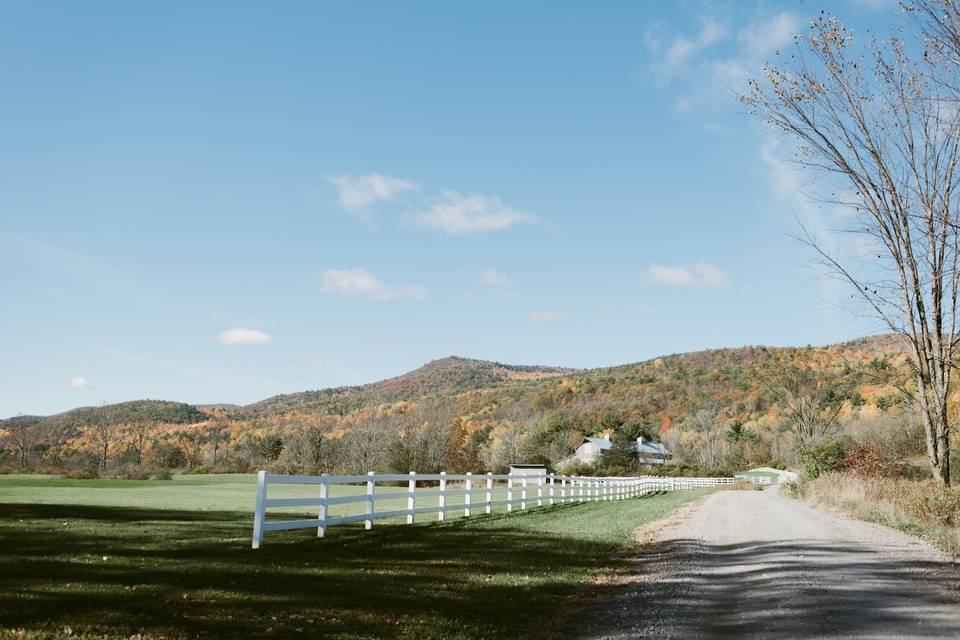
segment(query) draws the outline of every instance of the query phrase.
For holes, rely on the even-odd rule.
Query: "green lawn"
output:
[[[183,476],[171,481],[76,481],[20,476],[0,477],[0,638],[229,638],[278,637],[383,638],[506,638],[528,633],[544,639],[561,633],[588,581],[612,565],[619,551],[631,543],[634,530],[704,493],[684,492],[627,500],[538,509],[523,514],[482,516],[440,524],[396,525],[377,523],[371,532],[356,526],[333,527],[322,540],[311,530],[267,534],[263,550],[250,551],[254,476]]]

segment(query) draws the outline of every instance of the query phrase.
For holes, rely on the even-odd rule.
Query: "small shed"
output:
[[[513,476],[546,476],[550,471],[546,465],[542,464],[511,464],[509,474]]]

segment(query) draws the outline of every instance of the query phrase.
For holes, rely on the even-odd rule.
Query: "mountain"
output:
[[[902,425],[900,394],[881,380],[908,380],[904,351],[895,336],[883,335],[822,347],[791,348],[751,346],[667,355],[636,363],[592,369],[513,365],[456,357],[441,358],[403,375],[369,384],[278,395],[241,407],[228,404],[191,405],[166,401],[146,400],[77,409],[54,416],[22,416],[0,422],[0,461],[18,446],[8,434],[42,429],[35,458],[68,469],[78,451],[97,452],[102,468],[104,446],[117,463],[152,456],[161,465],[246,470],[271,464],[287,470],[334,469],[350,472],[373,469],[496,470],[516,460],[556,460],[568,454],[585,435],[608,429],[625,438],[665,438],[673,449],[707,467],[725,455],[724,430],[733,422],[758,436],[743,448],[752,460],[767,461],[783,456],[790,447],[781,425],[785,407],[768,382],[773,370],[803,370],[830,387],[831,401],[842,408],[844,419],[864,416]],[[81,426],[125,425],[114,434],[83,430]],[[151,423],[148,440],[136,424]],[[713,452],[702,460],[701,451]]]
[[[579,369],[539,366],[522,366],[451,356],[430,362],[415,370],[399,376],[374,383],[364,385],[278,395],[243,407],[242,413],[268,415],[293,411],[312,410],[339,414],[365,406],[436,396],[447,396],[475,390],[499,388],[518,382],[526,382],[579,373]]]

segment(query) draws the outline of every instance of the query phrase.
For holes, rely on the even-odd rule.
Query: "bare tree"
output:
[[[109,413],[105,407],[102,405],[93,409],[90,418],[88,429],[89,436],[95,449],[98,462],[98,469],[102,472],[106,471],[109,457],[109,452],[114,439],[114,426],[111,422]]]
[[[146,447],[153,424],[146,420],[137,420],[128,424],[123,428],[129,441],[129,445],[136,455],[136,463],[138,467],[142,467],[143,458]]]
[[[849,377],[838,371],[829,369],[816,370],[801,363],[791,363],[773,362],[762,368],[761,377],[763,386],[777,401],[783,414],[784,427],[792,434],[801,445],[819,437],[836,434],[840,429],[839,416],[851,389]]]
[[[29,417],[17,416],[6,421],[0,429],[0,436],[12,444],[17,456],[18,462],[21,469],[26,469],[30,462],[30,457],[40,438],[40,426],[37,420]]]
[[[851,32],[835,17],[823,16],[812,21],[809,35],[797,37],[797,55],[779,66],[766,66],[764,81],[754,80],[742,101],[756,114],[785,134],[797,145],[800,165],[819,174],[825,191],[812,195],[852,213],[851,231],[867,241],[869,261],[840,256],[826,247],[805,227],[800,238],[816,251],[823,264],[852,286],[857,295],[883,326],[900,337],[909,355],[915,389],[905,389],[923,416],[928,456],[936,481],[949,485],[950,428],[947,403],[958,338],[957,305],[960,246],[957,221],[957,193],[960,114],[948,82],[943,81],[945,65],[929,54],[912,57],[899,39],[874,40],[863,55],[854,50]]]

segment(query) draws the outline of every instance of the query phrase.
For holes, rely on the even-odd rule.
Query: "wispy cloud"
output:
[[[215,339],[221,344],[229,346],[238,345],[262,345],[269,344],[273,342],[272,336],[258,329],[241,328],[234,328],[221,332]]]
[[[331,269],[324,270],[322,275],[321,288],[322,293],[347,296],[362,297],[374,300],[390,300],[404,298],[421,300],[427,297],[427,290],[420,284],[411,284],[393,287],[387,285],[371,272],[363,268],[343,269]]]
[[[725,39],[729,34],[727,28],[715,18],[710,16],[700,16],[700,29],[694,35],[677,34],[666,38],[656,29],[649,30],[645,35],[645,42],[648,50],[654,61],[649,65],[649,69],[655,76],[668,77],[683,71],[696,57],[703,50]]]
[[[560,321],[565,319],[569,316],[561,312],[540,310],[529,312],[527,318],[529,323],[538,324]]]
[[[679,35],[668,41],[648,36],[647,47],[653,61],[647,66],[651,76],[661,84],[673,84],[680,94],[674,98],[674,112],[683,115],[700,115],[733,105],[736,94],[745,92],[747,79],[760,75],[763,66],[777,52],[790,45],[803,26],[799,17],[790,11],[760,12],[749,19],[737,30],[733,46],[725,46],[730,38],[730,33],[719,19],[700,15],[700,31],[695,35]],[[724,46],[710,46],[721,42]]]
[[[722,287],[729,284],[729,277],[725,272],[713,265],[706,263],[700,263],[688,266],[678,266],[650,265],[646,271],[646,279],[651,282],[664,285],[678,287]]]
[[[511,282],[507,275],[488,266],[487,268],[483,269],[480,275],[480,282],[489,287],[501,289],[509,288],[511,286]]]
[[[91,384],[85,377],[81,376],[73,376],[67,382],[66,386],[71,389],[86,389],[93,388]]]
[[[786,160],[782,156],[781,142],[777,139],[759,144],[759,157],[766,167],[769,179],[777,194],[789,199],[795,199],[803,196],[800,172]]]
[[[531,214],[506,206],[499,198],[474,194],[463,195],[453,190],[442,190],[441,199],[424,212],[415,216],[415,220],[423,226],[447,235],[460,235],[489,232],[507,229],[517,224],[534,222],[536,218]]]
[[[343,175],[329,175],[327,179],[337,192],[339,206],[349,213],[364,213],[369,212],[371,206],[377,203],[391,201],[400,192],[416,189],[416,185],[409,181],[377,173],[371,173],[366,175],[355,177]]]
[[[738,32],[737,38],[738,42],[743,48],[747,57],[753,59],[763,59],[775,53],[792,42],[794,38],[800,31],[801,27],[799,18],[794,14],[788,11],[782,11],[768,17],[755,19]]]

